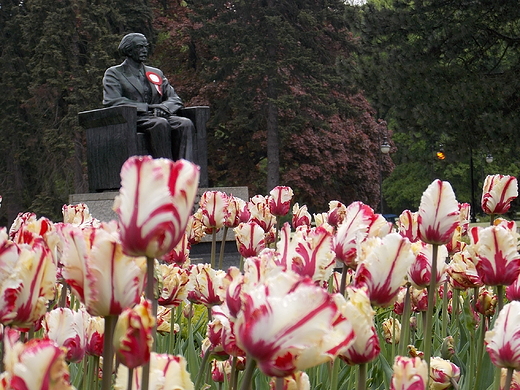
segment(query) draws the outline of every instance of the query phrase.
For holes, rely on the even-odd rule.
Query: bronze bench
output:
[[[88,179],[90,192],[98,192],[120,189],[120,171],[123,164],[128,158],[134,155],[150,155],[149,149],[143,133],[138,133],[136,125],[137,111],[136,107],[124,105],[81,112],[78,115],[79,124],[86,130]],[[195,163],[200,166],[200,187],[208,187],[206,123],[209,118],[210,110],[209,106],[195,106],[181,109],[177,114],[191,119],[196,129],[194,149]]]

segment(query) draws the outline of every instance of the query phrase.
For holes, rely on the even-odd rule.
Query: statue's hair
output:
[[[123,37],[118,47],[119,52],[124,56],[128,56],[129,55],[133,45],[134,40],[139,37],[146,39],[146,38],[143,34],[139,33],[129,33]]]

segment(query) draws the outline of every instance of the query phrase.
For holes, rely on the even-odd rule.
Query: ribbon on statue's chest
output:
[[[153,72],[149,71],[145,73],[147,74],[146,75],[147,79],[154,85],[158,93],[162,96],[162,88],[161,90],[162,81],[161,77],[157,74]]]

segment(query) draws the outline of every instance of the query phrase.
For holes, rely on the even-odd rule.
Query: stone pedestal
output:
[[[117,219],[116,213],[112,210],[114,199],[118,192],[102,192],[98,193],[71,194],[69,197],[69,203],[72,204],[85,203],[89,208],[90,214],[96,219],[107,222],[108,221]],[[197,208],[198,203],[202,194],[207,191],[219,191],[231,194],[246,201],[249,201],[248,187],[217,187],[215,188],[199,188],[197,194],[195,201],[195,208]],[[229,229],[226,236],[226,241],[234,241],[234,234],[231,228]],[[223,237],[222,228],[216,235],[217,242],[221,242]],[[206,235],[203,239],[204,242],[212,242],[212,235]]]

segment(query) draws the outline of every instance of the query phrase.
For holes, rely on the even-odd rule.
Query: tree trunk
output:
[[[274,102],[276,98],[276,93],[273,80],[269,79],[268,84],[267,125],[267,193],[276,186],[279,185],[279,169],[280,165],[279,152],[278,118],[278,108]]]

